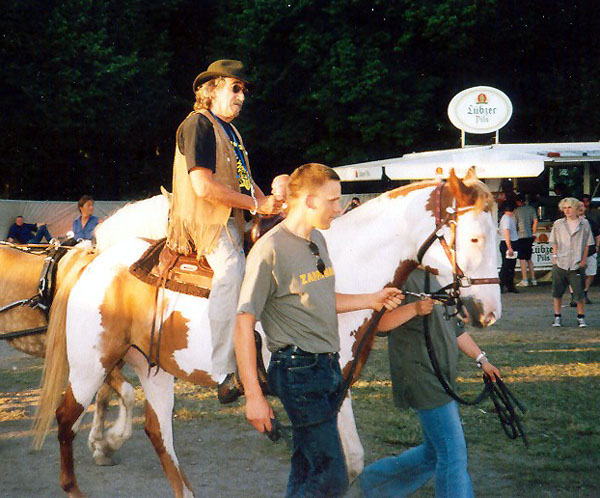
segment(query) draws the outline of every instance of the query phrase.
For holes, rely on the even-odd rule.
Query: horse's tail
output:
[[[40,397],[33,424],[34,438],[33,444],[35,449],[40,450],[51,427],[55,412],[60,402],[68,377],[67,347],[66,340],[66,316],[68,299],[71,290],[83,271],[97,255],[74,249],[62,259],[59,265],[58,282],[58,288],[52,304],[46,339],[46,353],[43,371]]]

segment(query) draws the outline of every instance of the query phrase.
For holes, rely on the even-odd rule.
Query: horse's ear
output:
[[[463,207],[471,205],[473,201],[470,194],[470,190],[456,175],[454,168],[452,168],[449,175],[448,182],[449,188],[453,195],[456,200],[458,207]]]
[[[468,170],[463,180],[464,184],[470,185],[476,181],[479,180],[476,174],[476,168],[473,164]]]

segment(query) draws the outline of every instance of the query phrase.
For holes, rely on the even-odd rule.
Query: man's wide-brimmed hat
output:
[[[208,81],[217,77],[228,77],[237,79],[249,85],[250,83],[246,74],[244,66],[242,62],[235,60],[219,60],[212,63],[208,66],[207,70],[199,74],[195,79],[193,85],[193,91],[195,92],[199,86]]]

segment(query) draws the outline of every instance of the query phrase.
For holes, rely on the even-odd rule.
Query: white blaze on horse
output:
[[[0,338],[17,350],[33,356],[42,357],[55,351],[51,347],[47,350],[45,329],[47,322],[45,297],[51,294],[50,287],[58,288],[68,295],[67,275],[76,280],[82,269],[95,257],[83,248],[63,248],[58,251],[69,251],[58,262],[55,275],[48,259],[53,249],[39,246],[16,246],[12,244],[1,244],[0,249],[0,266],[2,273],[0,280]],[[113,369],[98,393],[92,426],[87,442],[97,465],[109,465],[113,463],[111,456],[131,434],[134,394],[133,388],[125,379],[119,369]],[[111,389],[117,394],[119,401],[119,415],[111,428],[105,432],[104,425]]]
[[[153,444],[176,496],[193,496],[190,485],[179,465],[173,444],[172,421],[174,377],[205,385],[217,385],[211,370],[211,344],[206,299],[167,291],[159,293],[158,306],[162,313],[154,313],[155,289],[132,276],[128,269],[150,245],[142,239],[127,239],[102,251],[87,268],[74,286],[67,302],[55,302],[49,335],[66,341],[66,355],[47,357],[47,363],[69,362],[69,377],[65,392],[56,412],[61,453],[61,485],[72,497],[81,495],[75,478],[72,442],[74,435],[72,427],[84,411],[107,375],[123,360],[133,364],[146,395],[146,431]],[[488,190],[471,172],[463,183],[452,173],[446,187],[441,189],[438,182],[425,182],[393,190],[337,219],[325,234],[336,275],[336,289],[341,292],[354,293],[373,292],[388,284],[401,285],[415,263],[421,245],[434,231],[449,238],[454,232],[458,264],[467,277],[496,279],[496,231],[489,209],[493,200]],[[486,282],[461,289],[461,297],[475,325],[488,325],[501,316],[500,287]],[[357,433],[349,395],[341,407],[338,422],[350,477],[355,478],[363,467],[363,450]],[[342,346],[340,361],[346,373],[356,353],[356,345],[366,331],[373,312],[361,311],[339,315],[339,328]],[[422,263],[438,271],[441,282],[453,282],[455,265],[451,264],[441,244],[436,241],[425,251]],[[149,372],[145,355],[149,353],[152,322],[163,317],[159,369]],[[143,211],[145,218],[164,226],[166,198],[158,213],[148,211],[154,201],[142,201],[127,208],[132,212]],[[131,234],[139,226],[130,224],[124,214],[118,212],[103,228]],[[440,226],[438,212],[449,206],[455,206],[457,230],[451,230],[451,221],[445,220]],[[49,404],[40,407],[40,427],[44,429],[56,406]],[[49,393],[63,392],[64,385],[47,378],[43,390]],[[371,347],[372,336],[358,359],[357,377]]]

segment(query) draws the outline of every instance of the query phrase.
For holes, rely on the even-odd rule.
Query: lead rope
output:
[[[527,411],[512,393],[501,379],[497,378],[495,383],[488,375],[483,374],[484,387],[482,391],[478,396],[471,400],[467,400],[461,397],[453,390],[445,379],[434,351],[429,326],[429,318],[426,314],[423,318],[423,327],[427,351],[435,374],[447,394],[458,403],[469,406],[473,406],[480,403],[489,396],[494,405],[504,433],[511,439],[515,439],[521,437],[526,447],[528,447],[528,442],[519,417],[514,408],[513,403],[520,409],[523,414]],[[430,277],[429,272],[425,272],[424,293],[429,295],[430,289]]]

